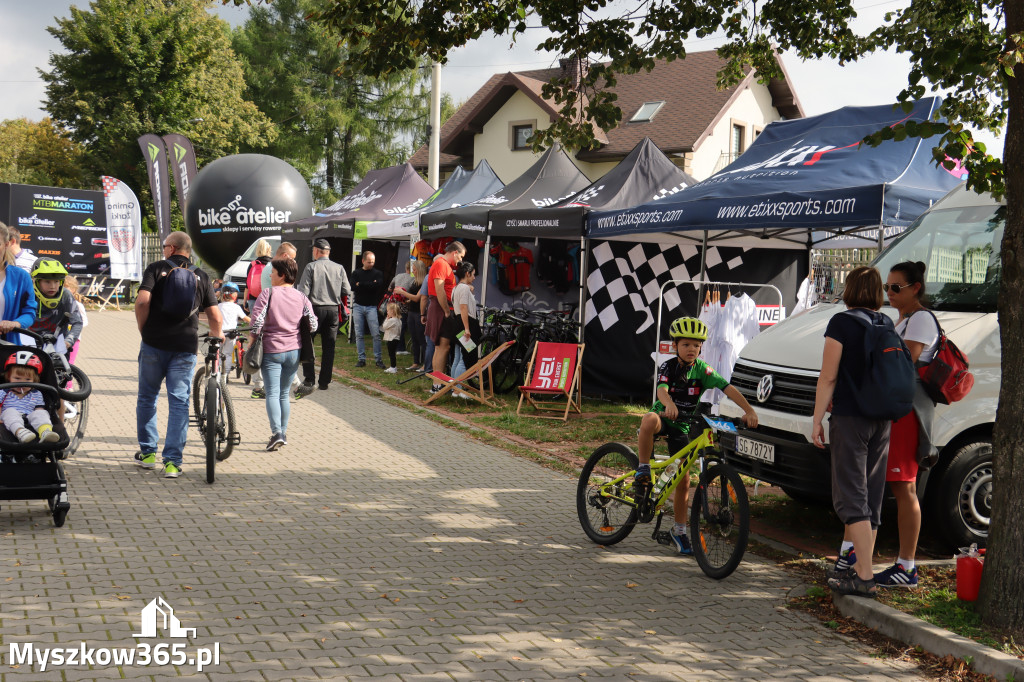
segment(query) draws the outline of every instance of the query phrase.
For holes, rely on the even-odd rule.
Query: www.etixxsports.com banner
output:
[[[9,226],[18,229],[21,236],[21,248],[30,250],[39,257],[50,257],[62,262],[72,275],[109,275],[110,259],[103,192],[97,191],[0,183],[0,219]]]

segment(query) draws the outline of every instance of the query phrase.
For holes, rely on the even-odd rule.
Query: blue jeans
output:
[[[180,468],[189,420],[189,402],[192,376],[197,357],[194,352],[182,352],[164,351],[142,343],[138,357],[137,436],[142,453],[156,452],[159,438],[157,427],[156,402],[162,383],[166,382],[168,406],[168,422],[162,458],[164,463],[172,463]]]
[[[290,413],[290,398],[289,389],[299,367],[299,361],[300,349],[279,353],[265,354],[261,366],[264,382],[266,410],[268,415],[272,434],[286,435]]]
[[[372,336],[374,357],[377,362],[382,362],[382,351],[378,323],[378,311],[376,306],[365,306],[354,303],[353,312],[358,360],[365,362],[366,358],[364,334],[368,332]]]
[[[457,340],[452,343],[454,350],[454,359],[452,364],[451,375],[454,378],[458,377],[465,372],[467,368],[464,360],[462,344]]]

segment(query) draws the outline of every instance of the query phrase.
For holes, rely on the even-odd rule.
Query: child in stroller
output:
[[[42,361],[34,351],[22,350],[9,355],[5,363],[5,384],[24,384],[7,389],[0,389],[0,419],[9,432],[13,434],[21,443],[27,443],[39,438],[41,443],[53,443],[61,438],[53,429],[50,416],[45,407],[43,397],[39,390],[32,389],[30,384],[38,383],[43,369]]]
[[[61,416],[62,400],[82,401],[89,397],[91,386],[87,376],[76,367],[64,364],[62,356],[53,349],[53,337],[22,329],[19,333],[37,340],[42,348],[0,343],[0,364],[6,368],[4,383],[0,383],[0,395],[11,396],[27,388],[30,392],[22,400],[36,392],[43,405],[28,416],[28,423],[36,432],[30,431],[20,413],[17,420],[9,423],[15,430],[9,431],[7,409],[10,405],[4,405],[3,416],[4,426],[0,427],[0,500],[19,500],[46,499],[56,527],[63,525],[70,506],[67,490],[67,480],[61,461],[66,457],[70,441]],[[38,381],[27,383],[17,370],[31,367],[38,376]],[[74,392],[66,390],[64,386],[73,376],[81,390]],[[61,376],[54,368],[54,356],[61,360]],[[45,422],[36,420],[40,411],[45,412]],[[28,437],[18,429],[29,431]]]

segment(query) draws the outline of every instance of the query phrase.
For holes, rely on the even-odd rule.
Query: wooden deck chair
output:
[[[435,400],[447,394],[460,385],[460,390],[479,402],[493,408],[497,407],[491,402],[494,398],[492,365],[499,356],[515,343],[513,339],[500,345],[464,372],[459,377],[453,378],[441,372],[434,371],[428,372],[427,376],[431,378],[434,384],[443,384],[443,388],[429,397],[425,404],[429,404]],[[474,388],[466,382],[473,379],[477,380],[478,388]]]
[[[521,413],[524,401],[528,402],[536,411],[549,411],[562,412],[561,416],[535,414],[537,417],[567,421],[570,409],[581,415],[581,388],[580,375],[584,344],[537,342],[527,370],[528,384],[519,388],[521,395],[516,415]],[[533,396],[548,396],[556,399],[537,401]]]

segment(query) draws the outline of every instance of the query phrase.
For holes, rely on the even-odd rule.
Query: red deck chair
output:
[[[561,416],[552,416],[540,414],[533,415],[539,417],[567,421],[570,409],[581,415],[581,395],[580,370],[584,348],[584,344],[537,342],[527,370],[529,384],[520,387],[521,395],[516,415],[520,414],[524,401],[528,402],[535,410],[563,412]],[[555,398],[539,401],[535,400],[533,396],[544,396]]]
[[[458,377],[453,378],[441,372],[433,371],[427,374],[435,384],[443,384],[443,388],[429,397],[424,404],[429,404],[442,396],[447,394],[460,385],[460,390],[479,402],[493,408],[497,407],[490,401],[494,400],[492,365],[501,354],[514,344],[513,340],[502,344],[482,358]],[[466,382],[473,379],[477,380],[478,388],[474,388]]]

